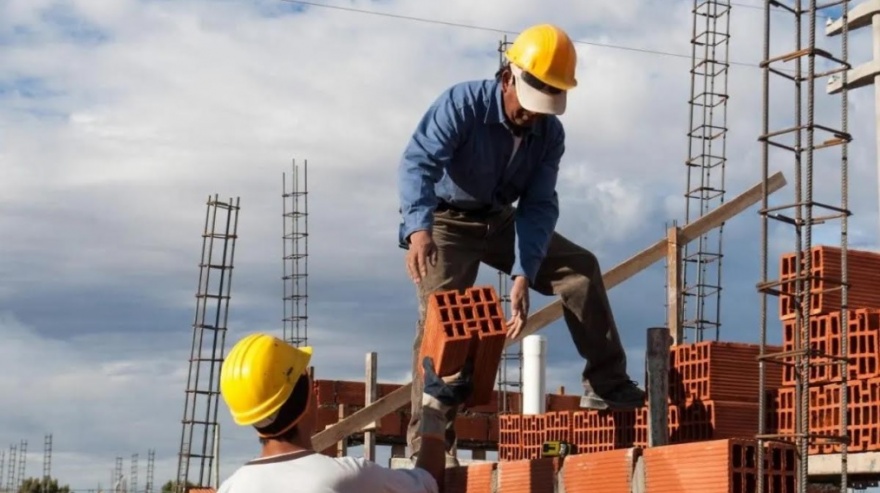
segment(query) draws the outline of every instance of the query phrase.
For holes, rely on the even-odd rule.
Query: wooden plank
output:
[[[365,367],[366,365],[365,384],[365,407],[369,407],[377,398],[377,352],[371,352],[366,355]],[[375,462],[376,444],[376,434],[375,430],[378,425],[378,421],[374,421],[365,426],[364,441],[364,459]]]
[[[681,245],[679,241],[680,229],[674,226],[669,228],[667,232],[667,326],[672,337],[672,344],[677,345],[683,340],[682,287],[681,262],[682,262]]]
[[[668,432],[669,358],[669,351],[671,339],[669,329],[665,327],[647,329],[647,348],[646,355],[647,377],[648,409],[649,416],[648,423],[648,447],[667,445],[669,438]]]
[[[681,228],[679,238],[680,244],[684,245],[712,230],[761,200],[763,184],[758,183],[730,201],[725,203],[691,223]],[[665,237],[614,267],[602,276],[606,289],[610,289],[630,278],[665,257],[667,249],[667,242]],[[557,299],[529,317],[526,326],[516,339],[508,342],[516,343],[562,317],[562,302]],[[787,183],[781,171],[767,179],[768,194],[779,190]]]
[[[314,449],[320,450],[363,428],[367,424],[401,408],[409,403],[412,383],[408,383],[374,402],[373,404],[354,413],[347,418],[313,436],[312,440]],[[756,203],[761,199],[764,183],[758,183],[738,196],[682,228],[679,237],[682,246],[715,228],[737,215]],[[611,289],[665,257],[667,248],[667,240],[664,238],[609,270],[602,276],[607,290]],[[529,317],[526,326],[517,338],[506,340],[506,347],[520,342],[523,338],[536,332],[558,319],[562,316],[562,302],[556,300]],[[767,193],[771,194],[785,186],[786,180],[780,171],[767,179],[766,185]]]

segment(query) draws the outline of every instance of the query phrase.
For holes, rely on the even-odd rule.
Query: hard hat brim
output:
[[[528,84],[523,78],[523,73],[521,68],[512,63],[510,66],[515,82],[515,88],[518,99],[523,108],[534,113],[557,115],[561,115],[565,112],[567,104],[567,91],[562,91],[557,94],[549,94],[539,90]]]

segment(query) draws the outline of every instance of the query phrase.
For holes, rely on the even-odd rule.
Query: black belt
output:
[[[442,200],[440,200],[437,205],[435,211],[438,212],[443,212],[450,211],[460,213],[469,216],[477,216],[477,217],[495,214],[501,211],[501,208],[491,205],[482,206],[482,207],[474,209],[470,209],[459,207]]]

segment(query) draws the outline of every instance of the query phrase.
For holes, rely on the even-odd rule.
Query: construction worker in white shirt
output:
[[[262,446],[261,454],[243,465],[221,484],[218,493],[436,493],[442,491],[446,467],[445,448],[446,416],[451,408],[459,406],[468,398],[472,390],[471,376],[473,364],[470,360],[458,374],[443,378],[437,377],[431,357],[423,359],[424,383],[420,429],[422,444],[413,469],[389,469],[362,458],[346,457],[329,457],[313,450],[311,440],[315,427],[317,403],[308,370],[312,354],[312,347],[296,347],[272,335],[258,333],[245,336],[232,347],[222,366],[220,382],[221,394],[236,424],[253,427]]]

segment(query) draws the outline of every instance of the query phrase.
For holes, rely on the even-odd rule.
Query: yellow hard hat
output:
[[[512,72],[516,79],[516,90],[521,103],[525,109],[539,113],[560,114],[565,112],[566,92],[578,85],[575,77],[577,56],[573,42],[564,30],[551,24],[541,24],[527,28],[519,34],[505,54],[512,66]]]
[[[252,425],[273,416],[281,407],[291,394],[297,382],[307,369],[312,355],[312,347],[296,347],[276,337],[267,334],[255,333],[244,337],[233,346],[223,363],[220,378],[220,391],[230,411],[235,423],[239,425]]]

